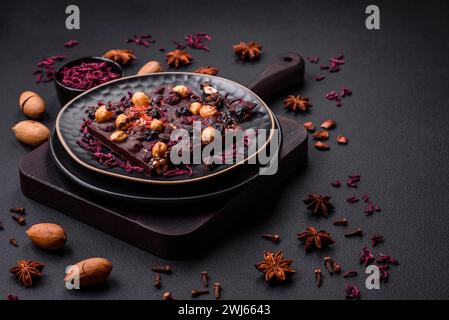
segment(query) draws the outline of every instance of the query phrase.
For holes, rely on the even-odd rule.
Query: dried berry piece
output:
[[[357,287],[348,284],[345,289],[346,295],[346,299],[359,299],[360,297],[360,291]]]
[[[274,281],[284,281],[295,272],[290,266],[293,260],[284,259],[283,254],[281,251],[274,253],[268,251],[264,253],[264,260],[260,262],[255,265],[257,269],[265,275],[265,279],[267,282]]]
[[[365,264],[363,265],[367,266],[372,262],[374,261],[374,256],[369,248],[365,247],[362,250],[362,255],[359,260],[360,264]]]
[[[104,57],[108,59],[112,60],[122,65],[127,65],[134,61],[137,58],[132,50],[124,49],[114,49],[105,53],[103,56]]]
[[[313,132],[315,131],[315,127],[313,123],[314,122],[309,121],[308,122],[304,122],[303,125],[305,129],[309,132]]]
[[[321,141],[317,141],[314,145],[314,147],[318,150],[329,150],[330,148],[331,147],[327,144]]]
[[[335,242],[331,237],[330,233],[326,231],[320,230],[322,231],[317,231],[317,229],[313,227],[308,227],[305,231],[297,234],[297,238],[302,241],[305,245],[305,250],[308,251],[311,249],[315,248],[319,250],[322,248]]]
[[[329,137],[329,132],[324,130],[323,130],[315,132],[312,136],[314,138],[312,139],[319,140],[327,140]]]
[[[327,217],[329,213],[333,211],[335,207],[333,205],[330,201],[331,197],[329,196],[323,196],[319,194],[309,194],[307,198],[308,199],[303,200],[304,204],[306,205],[307,209],[312,210],[313,213],[317,215],[322,215]]]
[[[335,128],[336,124],[336,121],[332,119],[327,119],[329,120],[324,121],[321,125],[322,128],[327,130]]]
[[[192,72],[196,73],[208,75],[214,75],[214,76],[218,74],[219,70],[219,69],[214,67],[209,66],[205,67],[202,67],[198,68]]]
[[[177,68],[181,66],[190,64],[193,59],[191,55],[187,52],[182,50],[176,50],[169,52],[166,54],[167,62],[170,66]]]
[[[309,103],[309,98],[299,95],[295,96],[293,95],[289,95],[283,102],[285,108],[290,111],[298,111],[304,112],[306,111],[312,106],[310,102]]]
[[[240,57],[240,59],[245,60],[253,60],[259,58],[261,54],[262,47],[263,46],[253,41],[249,42],[240,42],[240,43],[233,46],[233,49],[236,55]]]
[[[32,287],[33,281],[41,277],[44,266],[42,263],[35,261],[31,261],[21,260],[17,262],[17,266],[13,267],[9,270],[12,274],[14,274],[18,282],[22,284],[26,287]]]
[[[9,293],[6,297],[6,300],[11,301],[15,301],[19,300],[18,296],[10,294]]]
[[[371,237],[372,245],[375,246],[383,242],[384,241],[384,237],[381,235],[375,235]]]
[[[349,278],[358,276],[358,272],[356,271],[348,271],[344,273],[343,277],[345,278]]]
[[[349,141],[347,137],[343,135],[338,135],[336,139],[338,144],[344,144],[342,145],[348,144]]]

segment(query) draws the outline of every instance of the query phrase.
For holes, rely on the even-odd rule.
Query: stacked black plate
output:
[[[212,170],[210,174],[202,172],[192,177],[184,176],[179,176],[167,179],[163,177],[148,177],[141,173],[128,173],[120,168],[109,168],[91,157],[90,153],[79,146],[77,142],[81,136],[80,125],[86,116],[85,112],[86,107],[96,105],[98,101],[117,101],[128,92],[143,91],[148,92],[164,83],[171,84],[183,84],[192,88],[199,88],[199,84],[207,80],[211,81],[220,92],[225,92],[235,97],[239,97],[257,104],[251,120],[245,123],[244,129],[251,128],[265,129],[269,131],[280,128],[278,121],[275,116],[261,99],[251,91],[239,84],[223,78],[189,73],[160,73],[143,76],[134,76],[116,80],[87,91],[71,101],[63,108],[58,116],[55,129],[50,140],[50,144],[52,155],[56,164],[63,174],[75,183],[92,192],[116,199],[127,201],[158,202],[187,202],[220,197],[235,192],[258,177],[261,166],[252,164],[223,165]],[[281,133],[277,142],[280,147],[281,139]]]

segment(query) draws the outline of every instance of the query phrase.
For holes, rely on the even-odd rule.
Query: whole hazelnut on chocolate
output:
[[[153,157],[164,158],[166,153],[167,153],[168,149],[167,145],[163,142],[158,141],[160,142],[155,143],[153,147],[152,148],[152,153]]]
[[[168,170],[168,164],[166,159],[157,159],[159,160],[154,160],[152,163],[153,168],[156,172],[156,174],[160,175]]]
[[[176,85],[172,90],[177,93],[182,97],[185,98],[189,95],[190,91],[190,89],[183,85]]]
[[[131,125],[130,120],[125,114],[121,114],[117,116],[115,123],[117,128],[121,130],[126,130]]]
[[[45,103],[43,99],[37,94],[31,91],[24,91],[20,96],[19,100],[19,104],[23,113],[28,117],[37,119],[42,117],[45,111]]]
[[[220,136],[220,132],[213,127],[212,126],[208,126],[202,131],[201,138],[202,143],[207,144],[208,144],[215,140],[214,139],[219,137]]]
[[[105,105],[98,107],[95,113],[95,118],[96,122],[100,123],[109,121],[112,119],[113,115],[112,111],[110,111]]]
[[[194,102],[190,104],[189,109],[192,114],[197,115],[198,115],[202,106],[203,105],[199,102]]]
[[[128,136],[125,132],[121,130],[116,130],[118,131],[113,132],[110,137],[110,140],[113,142],[119,143],[125,141],[128,137]]]
[[[135,92],[132,97],[132,101],[135,106],[149,106],[150,101],[149,97],[142,92]]]
[[[216,108],[216,107],[209,105],[204,105],[200,108],[199,113],[202,118],[208,118],[213,117],[217,115],[218,111]]]
[[[162,132],[164,129],[164,125],[163,121],[162,121],[158,119],[153,119],[150,124],[150,129],[155,131]]]

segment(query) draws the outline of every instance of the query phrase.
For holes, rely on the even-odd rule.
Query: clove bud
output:
[[[203,271],[201,274],[201,278],[202,286],[204,287],[208,287],[208,273],[207,271]]]
[[[174,300],[172,296],[171,292],[165,292],[162,297],[162,300]]]
[[[26,223],[26,219],[22,216],[18,217],[14,216],[12,216],[12,219],[16,221],[19,225],[25,225]]]
[[[363,232],[361,228],[359,228],[349,233],[345,234],[345,237],[350,237],[363,236]]]
[[[269,240],[276,243],[279,242],[280,242],[281,239],[280,239],[279,235],[275,234],[264,234],[260,236],[263,238]]]
[[[151,269],[153,272],[169,274],[173,271],[172,270],[171,266],[167,265],[163,265],[165,266],[160,266],[152,267]]]
[[[209,290],[204,290],[192,289],[191,293],[192,297],[197,297],[201,295],[209,294]]]
[[[17,207],[13,208],[10,208],[10,212],[20,214],[22,215],[25,214],[25,208],[23,207]]]
[[[159,273],[156,273],[155,276],[154,283],[154,287],[158,289],[162,288],[161,287],[161,277]]]
[[[315,276],[315,280],[318,287],[320,287],[322,283],[322,272],[320,268],[314,270]]]
[[[217,282],[215,282],[214,285],[214,294],[216,299],[220,299],[221,297],[221,283]]]

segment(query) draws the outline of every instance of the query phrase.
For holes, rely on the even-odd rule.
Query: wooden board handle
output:
[[[264,100],[268,100],[278,95],[283,91],[294,86],[297,86],[304,82],[305,66],[304,59],[297,53],[290,52],[278,55],[274,59],[270,61],[268,65],[264,70],[249,87],[252,91],[258,95]]]

